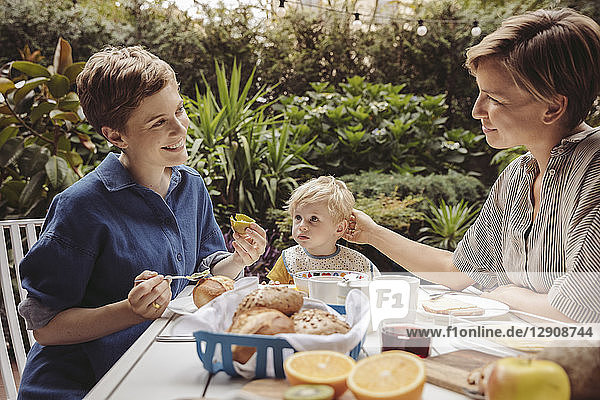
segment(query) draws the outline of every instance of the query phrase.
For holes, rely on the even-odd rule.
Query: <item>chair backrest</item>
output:
[[[7,329],[9,341],[5,338],[5,324],[0,318],[0,364],[6,399],[16,399],[18,383],[26,361],[26,353],[34,342],[32,331],[25,331],[23,319],[18,315],[16,306],[27,294],[22,287],[19,272],[19,265],[23,257],[37,240],[44,219],[25,219],[21,220],[10,220],[0,221],[0,280],[4,314],[8,323]],[[14,355],[17,369],[13,371],[11,359],[8,351],[9,347]]]

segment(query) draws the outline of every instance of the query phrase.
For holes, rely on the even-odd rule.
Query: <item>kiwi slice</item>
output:
[[[240,234],[244,234],[246,229],[250,226],[251,223],[256,221],[254,219],[244,214],[238,213],[234,216],[230,216],[230,220],[232,229],[236,232]]]
[[[333,399],[334,395],[334,390],[332,387],[325,385],[312,385],[304,384],[291,387],[285,391],[284,396],[284,400],[329,400]]]

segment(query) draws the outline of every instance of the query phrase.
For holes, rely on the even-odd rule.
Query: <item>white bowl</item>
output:
[[[343,281],[342,276],[314,276],[309,279],[308,285],[309,287],[309,297],[320,300],[328,304],[337,304],[338,290],[338,283]]]
[[[369,280],[369,274],[354,271],[342,270],[309,270],[307,271],[302,271],[298,272],[293,275],[294,283],[297,289],[306,293],[310,295],[308,283],[310,278],[314,277],[329,276],[337,276],[345,278],[352,280]]]

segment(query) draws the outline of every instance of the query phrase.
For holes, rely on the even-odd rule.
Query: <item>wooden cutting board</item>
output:
[[[482,367],[491,362],[496,361],[500,357],[473,350],[460,350],[424,359],[426,366],[427,382],[459,393],[464,394],[463,389],[471,390],[475,390],[475,387],[467,383],[467,378],[473,369]]]
[[[270,400],[282,400],[285,392],[290,386],[286,380],[282,379],[261,379],[257,380],[254,380],[245,385],[241,390],[259,397]],[[356,399],[352,393],[348,389],[342,396],[337,398],[339,400],[354,400]]]

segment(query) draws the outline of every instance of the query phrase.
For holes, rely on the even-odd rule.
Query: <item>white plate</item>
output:
[[[509,311],[509,306],[501,302],[495,300],[472,295],[460,294],[448,294],[444,296],[452,296],[452,298],[483,308],[485,311],[483,315],[454,317],[459,323],[461,319],[468,320],[478,320],[495,318],[507,314]],[[423,309],[422,304],[423,300],[428,300],[428,296],[424,297],[419,296],[419,302],[417,310],[418,314],[431,318],[433,317],[438,318],[448,318],[449,315],[432,313]]]
[[[191,296],[185,296],[181,297],[171,300],[167,308],[177,314],[186,315],[190,315],[196,312],[198,309],[193,301],[193,297]]]

